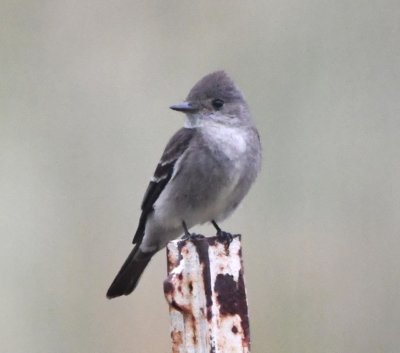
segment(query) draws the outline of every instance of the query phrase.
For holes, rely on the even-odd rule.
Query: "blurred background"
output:
[[[356,1],[276,0],[260,2],[202,1],[41,1],[2,1],[0,7],[0,224],[1,239],[0,256],[1,282],[0,353],[170,352],[168,310],[161,287],[166,274],[165,251],[156,256],[133,295],[110,301],[105,298],[106,290],[130,250],[132,237],[137,225],[142,197],[167,140],[183,124],[183,116],[168,109],[169,105],[183,100],[194,83],[212,70],[226,69],[245,93],[261,135],[264,150],[262,174],[239,210],[222,225],[226,230],[243,233],[244,263],[251,317],[252,351],[260,353],[354,353],[399,352],[400,340],[400,2],[387,0]],[[211,235],[215,233],[210,226],[193,229]]]

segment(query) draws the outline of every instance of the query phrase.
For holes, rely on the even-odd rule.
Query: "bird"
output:
[[[141,206],[141,214],[133,241],[134,247],[107,291],[108,299],[130,294],[135,289],[142,274],[154,254],[166,246],[168,242],[181,236],[190,237],[190,229],[196,225],[211,222],[217,230],[217,236],[230,234],[221,230],[218,224],[232,214],[247,193],[259,173],[261,166],[261,144],[259,134],[252,119],[248,105],[241,91],[224,70],[219,70],[205,76],[195,84],[183,102],[170,106],[172,110],[185,113],[184,126],[174,134],[167,144],[145,193]]]

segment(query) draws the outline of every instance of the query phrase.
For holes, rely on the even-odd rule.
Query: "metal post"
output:
[[[217,237],[172,241],[167,245],[168,277],[164,283],[164,292],[170,307],[171,337],[173,346],[172,353],[250,353],[250,339],[248,311],[242,264],[240,235],[235,235],[231,243],[220,242]]]

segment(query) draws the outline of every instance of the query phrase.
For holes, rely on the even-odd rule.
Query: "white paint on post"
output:
[[[171,337],[173,345],[172,353],[250,353],[249,323],[242,264],[240,236],[235,236],[231,242],[220,242],[216,237],[187,240],[179,240],[171,242],[167,245],[168,268],[168,277],[164,284],[164,292],[170,307]]]

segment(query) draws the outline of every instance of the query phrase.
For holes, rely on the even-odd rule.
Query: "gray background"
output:
[[[240,209],[224,225],[225,229],[242,233],[251,321],[253,352],[264,353],[355,353],[398,352],[400,344],[400,98],[400,5],[398,1],[358,1],[274,0],[262,2],[200,1],[17,1],[3,0],[0,6],[0,184],[1,278],[0,353],[170,352],[167,308],[161,288],[166,269],[164,251],[155,258],[133,296],[111,301],[105,300],[105,291],[127,255],[139,215],[139,207],[147,182],[170,135],[182,125],[183,117],[167,108],[185,97],[192,85],[206,73],[224,67],[245,92],[261,134],[264,151],[262,174]],[[212,235],[212,228],[205,226],[194,229]]]

